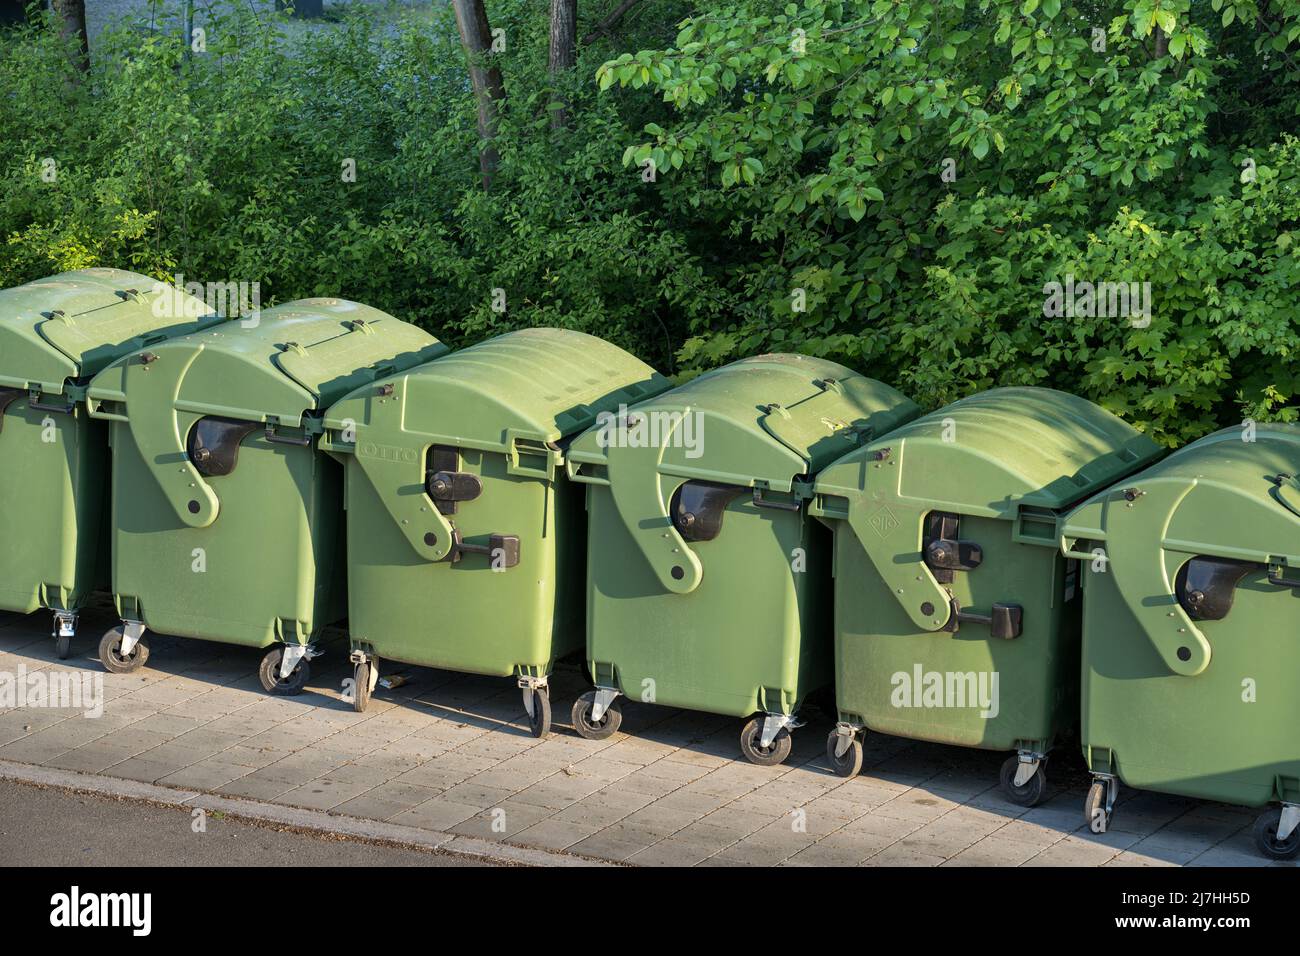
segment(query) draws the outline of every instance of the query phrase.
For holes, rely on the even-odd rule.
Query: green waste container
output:
[[[1120,781],[1135,787],[1255,807],[1276,803],[1258,819],[1255,841],[1265,856],[1292,859],[1300,849],[1300,752],[1295,740],[1300,713],[1300,481],[1300,427],[1250,424],[1207,436],[1082,505],[1064,520],[1061,550],[1085,564],[1081,729],[1082,748],[1094,778],[1085,809],[1086,821],[1098,832],[1108,827]]]
[[[0,610],[25,614],[44,608],[53,611],[58,656],[67,658],[81,608],[90,593],[107,585],[108,446],[105,425],[88,418],[84,389],[92,376],[122,355],[175,335],[218,322],[201,301],[139,274],[99,268],[66,273],[0,291],[0,539],[23,544],[0,552]]]
[[[813,475],[852,448],[914,417],[920,410],[897,391],[837,364],[798,355],[770,355],[740,361],[705,374],[592,429],[572,444],[567,467],[572,477],[589,485],[587,658],[596,689],[582,696],[572,709],[575,730],[594,740],[613,734],[621,720],[618,697],[744,718],[740,749],[754,763],[773,766],[786,758],[802,700],[830,680],[829,533],[806,513]]]
[[[835,771],[851,777],[862,767],[861,730],[983,749],[1016,751],[1002,767],[1001,782],[1010,800],[1029,806],[1040,800],[1045,784],[1043,763],[1059,732],[1076,725],[1079,622],[1076,563],[1058,553],[1057,526],[1065,509],[1158,458],[1161,448],[1119,419],[1084,399],[1045,388],[1002,388],[980,393],[914,421],[831,464],[818,478],[813,512],[833,527],[835,538],[835,681],[839,719],[826,747]]]
[[[89,392],[92,415],[110,421],[113,458],[113,508],[112,587],[122,624],[104,636],[99,653],[106,669],[123,673],[141,667],[148,655],[144,630],[260,648],[271,647],[258,670],[264,687],[275,693],[298,693],[306,682],[316,634],[344,616],[341,466],[317,448],[325,408],[363,383],[427,361],[447,351],[433,336],[374,309],[338,299],[309,299],[261,311],[259,317],[170,340],[120,360],[93,379]]]
[[[354,673],[350,693],[356,710],[363,710],[377,680],[379,659],[478,674],[516,677],[532,731],[539,738],[549,730],[551,712],[547,682],[554,660],[583,646],[585,516],[581,487],[568,482],[563,469],[565,444],[601,416],[666,390],[668,381],[622,349],[587,334],[555,329],[531,329],[509,333],[362,388],[332,408],[327,415],[327,442],[346,464],[349,617]]]

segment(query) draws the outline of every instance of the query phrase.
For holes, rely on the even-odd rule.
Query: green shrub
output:
[[[207,22],[207,51],[186,57],[174,23],[179,3],[155,4],[166,30],[153,34],[118,29],[96,39],[91,76],[77,85],[51,25],[0,34],[0,286],[95,263],[202,281],[259,281],[264,303],[326,293],[358,299],[425,326],[456,346],[520,325],[555,324],[599,334],[682,376],[762,350],[794,350],[831,357],[895,384],[930,407],[993,385],[1044,384],[1085,394],[1172,445],[1241,419],[1295,419],[1300,339],[1300,180],[1296,117],[1300,109],[1300,0],[1060,3],[1056,0],[659,0],[639,5],[609,34],[581,47],[578,66],[553,87],[547,75],[547,5],[533,0],[487,0],[490,19],[507,37],[496,178],[487,192],[480,183],[476,115],[453,19],[442,3],[389,27],[367,10],[347,6],[335,24],[309,29],[221,0]],[[1150,317],[1084,315],[1051,307],[1050,288],[1066,281],[1150,284]],[[547,107],[561,97],[569,105],[570,127],[553,131]],[[583,33],[614,3],[582,3]],[[506,312],[493,310],[494,289],[505,293]]]

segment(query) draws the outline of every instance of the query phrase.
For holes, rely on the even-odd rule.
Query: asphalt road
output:
[[[0,779],[0,859],[8,866],[168,866],[480,866],[482,861],[434,851],[386,846],[253,824],[207,814],[205,832],[194,832],[190,810],[32,786]]]

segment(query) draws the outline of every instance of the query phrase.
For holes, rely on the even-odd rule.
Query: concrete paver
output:
[[[543,741],[529,735],[518,691],[507,681],[403,666],[408,683],[394,691],[379,689],[366,714],[356,714],[342,698],[342,680],[352,674],[339,644],[315,663],[306,693],[292,699],[267,696],[256,680],[259,652],[152,635],[150,666],[133,675],[103,675],[93,643],[111,621],[111,611],[86,612],[71,660],[56,661],[46,621],[39,615],[0,626],[0,671],[55,670],[88,673],[103,681],[104,714],[91,718],[77,710],[28,707],[0,711],[0,759],[170,787],[294,808],[439,832],[444,839],[569,852],[633,865],[1050,866],[1274,865],[1253,853],[1251,811],[1157,794],[1123,792],[1110,833],[1092,834],[1083,823],[1082,807],[1087,778],[1072,753],[1054,756],[1048,801],[1032,810],[1012,805],[994,786],[1003,755],[867,735],[864,773],[847,781],[830,772],[821,744],[830,721],[813,717],[784,766],[750,766],[737,753],[735,720],[627,702],[623,732],[603,742],[579,739],[565,723],[570,701],[586,688],[575,668],[560,668],[552,679],[555,731]]]

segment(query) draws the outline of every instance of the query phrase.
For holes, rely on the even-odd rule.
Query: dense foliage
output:
[[[830,357],[885,379],[931,407],[990,385],[1045,384],[1083,393],[1172,444],[1247,416],[1293,419],[1300,388],[1300,270],[1295,257],[1300,235],[1300,0],[1135,0],[1071,4],[1068,0],[648,0],[581,49],[576,69],[553,81],[546,73],[546,4],[533,0],[486,0],[489,18],[505,35],[498,174],[487,192],[479,180],[474,104],[451,15],[436,0],[433,14],[389,30],[360,11],[325,29],[286,32],[280,22],[231,4],[209,25],[206,52],[186,58],[175,34],[109,33],[92,47],[93,75],[75,86],[51,29],[0,38],[0,286],[86,264],[112,264],[164,276],[263,283],[264,299],[331,293],[367,301],[462,344],[517,325],[556,324],[604,335],[669,371],[686,373],[765,350],[797,350]],[[1134,283],[1149,290],[1149,311],[1116,315],[1081,302],[1053,303],[1049,284]],[[558,95],[569,105],[569,128],[552,130],[547,111]],[[580,2],[583,32],[616,4]],[[341,163],[356,160],[356,183],[341,181]],[[494,311],[492,289],[505,290],[506,312]],[[59,163],[54,183],[41,176],[48,157]]]

